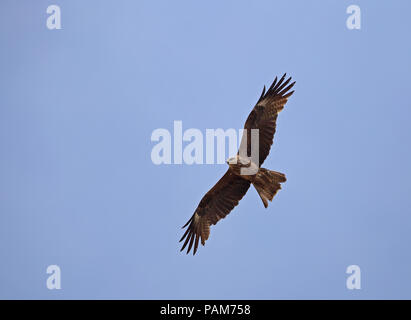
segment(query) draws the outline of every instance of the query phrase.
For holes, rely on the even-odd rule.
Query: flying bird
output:
[[[223,177],[204,195],[192,216],[182,228],[187,228],[180,241],[185,240],[180,252],[184,250],[188,244],[187,255],[194,245],[193,255],[197,252],[199,240],[203,246],[210,235],[210,226],[215,224],[221,219],[225,218],[241,200],[248,190],[251,184],[255,187],[263,203],[264,207],[268,208],[268,200],[271,201],[281,187],[281,183],[286,181],[285,174],[260,167],[269,154],[276,128],[276,121],[279,113],[284,107],[288,99],[295,91],[288,91],[294,86],[295,82],[290,83],[291,77],[286,80],[285,73],[277,83],[277,76],[267,91],[264,85],[262,93],[256,104],[246,120],[240,148],[236,156],[227,160],[229,167]],[[258,129],[258,163],[253,162],[254,157],[248,157],[252,151],[251,144],[253,140],[251,134],[253,129]],[[242,174],[244,168],[254,169],[252,174]],[[247,157],[241,148],[247,148]]]

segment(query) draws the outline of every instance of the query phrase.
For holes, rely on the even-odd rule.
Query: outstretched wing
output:
[[[188,222],[182,228],[188,227],[181,239],[180,242],[186,239],[181,249],[181,251],[189,244],[187,251],[188,255],[194,243],[193,256],[196,252],[198,247],[199,240],[201,237],[201,244],[204,245],[210,234],[210,225],[214,225],[221,219],[226,217],[230,212],[239,202],[245,194],[250,186],[250,182],[232,173],[229,168],[222,178],[218,181],[214,187],[207,192],[200,202],[195,212]]]
[[[257,103],[249,115],[245,123],[243,137],[239,148],[243,148],[247,147],[247,156],[251,157],[251,129],[259,129],[259,165],[261,165],[269,154],[276,128],[276,122],[278,114],[284,107],[288,99],[293,93],[294,91],[288,92],[294,86],[295,82],[289,84],[291,80],[291,77],[284,82],[286,75],[285,73],[277,83],[277,76],[269,89],[265,93],[265,85],[261,95]]]

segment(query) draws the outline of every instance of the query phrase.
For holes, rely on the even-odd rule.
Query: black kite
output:
[[[289,92],[296,82],[290,83],[291,77],[285,81],[286,73],[277,83],[277,76],[267,92],[265,86],[257,103],[249,115],[245,123],[242,142],[246,142],[248,157],[251,151],[251,129],[258,129],[258,147],[259,164],[253,163],[250,158],[241,156],[239,151],[236,157],[228,160],[229,168],[222,178],[203,197],[193,215],[183,227],[188,227],[180,241],[185,240],[181,252],[188,244],[187,255],[194,245],[193,255],[197,250],[200,237],[202,246],[210,235],[210,225],[214,225],[221,219],[226,217],[245,195],[251,184],[253,184],[262,200],[265,207],[269,206],[267,200],[271,201],[281,187],[280,183],[286,182],[286,177],[282,173],[262,168],[262,164],[268,155],[271,147],[276,129],[276,122],[278,115],[294,91]],[[251,175],[240,175],[240,168],[255,166],[257,171]]]

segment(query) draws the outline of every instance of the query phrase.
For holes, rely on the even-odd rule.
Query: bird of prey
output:
[[[236,156],[227,160],[229,167],[223,176],[204,196],[201,200],[193,215],[183,227],[187,229],[179,242],[185,240],[180,252],[188,245],[187,255],[194,245],[193,255],[197,252],[199,240],[203,246],[210,235],[210,226],[215,224],[221,219],[226,217],[245,195],[251,184],[253,185],[261,198],[265,208],[269,205],[267,200],[271,201],[280,188],[282,183],[287,180],[283,173],[269,170],[261,167],[270,151],[276,129],[276,121],[279,113],[284,107],[288,99],[295,91],[288,91],[294,86],[295,82],[290,83],[291,77],[286,80],[285,73],[278,82],[276,78],[268,90],[264,87],[261,95],[245,123],[240,149],[242,145],[247,148],[247,156],[239,151]],[[258,163],[254,163],[250,157],[252,139],[251,134],[252,129],[258,129]],[[241,174],[241,168],[255,168],[252,174]]]

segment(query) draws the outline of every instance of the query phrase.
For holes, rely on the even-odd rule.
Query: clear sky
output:
[[[0,6],[0,243],[0,298],[89,298],[160,299],[201,298],[229,299],[324,298],[411,298],[411,153],[410,149],[411,129],[411,44],[409,40],[411,1],[379,1],[301,1],[68,1],[52,0],[24,1],[2,0]],[[225,172],[227,165],[154,165],[151,160],[151,133],[159,127],[172,131],[174,120],[182,120],[183,129],[241,128],[264,86],[286,71],[296,81],[295,92],[278,118],[274,145],[264,167],[286,173],[288,181],[266,210],[253,187],[229,216],[212,227],[209,240],[194,257],[179,252],[183,226],[204,194]],[[61,30],[48,30],[46,8],[53,3],[61,7]],[[361,30],[348,30],[346,8],[353,3],[361,7]],[[361,290],[346,289],[347,266],[358,265],[361,269]],[[48,290],[46,284],[48,265],[58,265],[61,270],[61,290]]]

